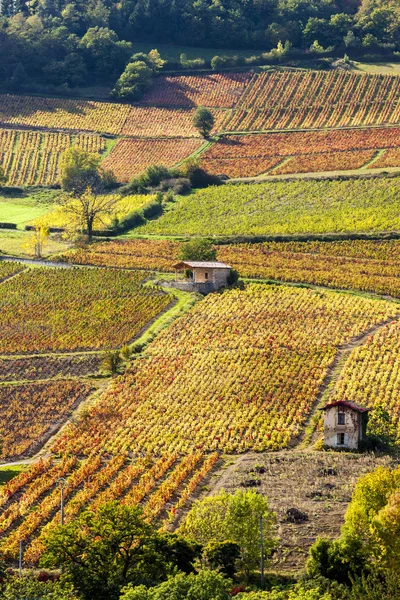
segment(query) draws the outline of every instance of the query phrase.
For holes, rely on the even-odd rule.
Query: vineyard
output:
[[[100,370],[101,356],[94,354],[70,354],[65,356],[47,355],[43,356],[39,355],[16,357],[14,356],[0,357],[0,383],[22,381],[28,381],[49,380],[62,377],[73,378],[84,377],[97,374]]]
[[[0,354],[21,354],[51,351],[63,351],[92,350],[119,347],[133,338],[146,323],[168,306],[171,300],[167,294],[141,285],[142,273],[133,271],[127,272],[109,270],[75,269],[63,270],[47,268],[39,268],[23,272],[17,277],[3,283],[0,287]]]
[[[337,383],[332,394],[332,400],[349,399],[367,407],[374,408],[380,405],[391,414],[393,428],[398,440],[400,436],[399,400],[400,378],[398,367],[400,358],[400,328],[398,322],[393,322],[375,334],[369,337],[367,343],[353,350],[345,363]]]
[[[398,102],[400,86],[400,80],[397,76],[367,75],[359,75],[341,71],[327,72],[306,71],[302,72],[279,71],[271,73],[265,73],[257,76],[237,105],[235,110],[229,115],[223,125],[224,131],[256,131],[274,129],[304,129],[328,127],[342,127],[366,125],[397,124],[400,119],[400,106]]]
[[[22,270],[23,270],[23,268],[20,264],[11,262],[0,262],[0,283],[4,281],[6,279],[16,274]]]
[[[239,244],[225,244],[215,246],[218,260],[231,265],[243,277],[255,279],[269,279],[318,285],[341,289],[350,289],[389,295],[400,299],[399,267],[400,253],[400,242],[396,240],[390,241],[374,241],[354,240],[338,242],[274,242]],[[171,272],[174,264],[178,259],[182,243],[169,240],[133,239],[124,241],[98,243],[87,249],[72,250],[61,257],[65,261],[77,264],[123,268],[142,268],[152,270]]]
[[[197,139],[127,139],[129,138],[119,140],[112,152],[102,163],[103,168],[108,169],[112,169],[119,182],[127,182],[133,177],[138,175],[151,165],[156,164],[171,167],[178,163],[200,148],[204,141]]]
[[[243,277],[271,279],[306,283],[342,289],[351,289],[390,295],[400,299],[399,263],[400,245],[398,241],[386,242],[351,241],[347,242],[314,242],[246,244],[218,246],[218,259],[233,265]]]
[[[181,244],[167,239],[152,240],[140,239],[133,239],[122,241],[116,241],[97,243],[85,249],[76,249],[58,257],[64,261],[83,265],[104,266],[133,269],[131,268],[147,269],[157,271],[171,271],[173,263],[178,261]]]
[[[399,194],[397,179],[376,179],[371,180],[355,179],[344,181],[315,180],[307,181],[274,182],[250,185],[227,185],[219,187],[211,187],[182,198],[167,212],[159,218],[138,229],[141,234],[232,236],[245,236],[338,232],[393,231],[400,230],[400,218],[398,210]]]
[[[0,492],[2,549],[7,557],[16,557],[20,539],[24,542],[26,561],[36,562],[41,552],[44,532],[59,521],[59,492],[55,482],[62,476],[68,480],[66,491],[66,520],[72,519],[83,507],[98,505],[108,499],[118,499],[127,503],[143,502],[146,515],[167,520],[179,512],[192,492],[217,461],[219,451],[232,452],[282,448],[297,435],[309,413],[338,347],[377,324],[395,316],[399,307],[393,303],[332,292],[315,292],[305,289],[274,286],[251,285],[242,290],[232,290],[220,295],[210,295],[158,337],[126,373],[112,384],[97,403],[63,432],[53,446],[53,451],[62,457],[61,463],[50,460],[39,462],[13,480]],[[128,459],[128,451],[136,458]]]
[[[251,84],[252,75],[248,73],[223,73],[219,74],[197,75],[190,76],[186,75],[170,77],[164,76],[156,78],[150,91],[142,98],[141,103],[148,105],[190,107],[202,106],[220,108],[232,108],[239,102],[246,87]]]
[[[267,173],[271,175],[290,173],[311,172],[358,169],[367,164],[376,156],[378,160],[371,162],[370,167],[396,166],[394,157],[386,157],[387,153],[393,152],[399,155],[400,127],[357,130],[348,129],[327,131],[280,133],[230,136],[221,137],[201,155],[201,163],[204,168],[215,174],[224,174],[230,177],[249,177]],[[384,152],[378,157],[378,152],[383,150]]]
[[[44,439],[48,433],[53,431],[56,426],[61,423],[84,398],[88,396],[91,390],[90,386],[79,382],[61,380],[49,383],[37,383],[20,385],[0,386],[0,432],[2,443],[1,460],[15,459],[20,456],[33,453],[38,446],[42,445]]]
[[[105,149],[105,140],[98,135],[55,133],[32,131],[0,130],[0,164],[3,168],[8,179],[8,185],[51,185],[57,183],[59,176],[59,166],[62,152],[71,146],[75,145],[87,151],[102,153]]]
[[[118,105],[110,103],[79,100],[9,95],[0,95],[0,124],[5,125],[22,126],[30,128],[37,128],[107,133],[117,135],[121,132],[129,112],[129,105]]]
[[[125,136],[136,137],[151,137],[155,138],[160,137],[200,137],[199,132],[193,127],[193,120],[195,109],[179,109],[156,107],[132,106],[126,120],[123,128],[121,134]],[[220,129],[226,114],[224,110],[212,109],[215,122],[213,131],[216,132]]]

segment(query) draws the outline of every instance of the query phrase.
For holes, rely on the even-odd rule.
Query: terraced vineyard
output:
[[[0,283],[6,279],[14,275],[23,270],[23,268],[20,264],[11,262],[0,262]]]
[[[56,133],[30,131],[0,130],[0,163],[3,167],[6,175],[8,185],[52,185],[58,182],[59,176],[59,166],[62,152],[68,148],[75,145],[87,151],[102,153],[105,149],[105,139],[97,135]]]
[[[167,106],[190,107],[202,106],[220,108],[231,108],[239,102],[247,86],[251,85],[254,77],[248,73],[222,73],[202,75],[163,76],[156,78],[150,91],[142,98],[141,103],[146,105]]]
[[[70,519],[85,506],[96,506],[108,499],[119,499],[124,502],[143,502],[147,515],[164,519],[176,516],[193,490],[218,459],[218,451],[233,452],[281,448],[300,432],[338,347],[372,326],[396,315],[399,309],[394,303],[332,292],[315,292],[305,289],[257,285],[250,285],[244,290],[232,290],[220,295],[209,296],[157,338],[127,372],[111,386],[101,399],[58,438],[52,450],[64,458],[56,464],[51,460],[33,465],[29,471],[16,478],[0,493],[2,549],[7,557],[16,557],[20,540],[24,540],[26,561],[36,561],[41,553],[43,533],[59,520],[59,492],[55,483],[60,476],[67,477],[66,500],[66,519]],[[135,458],[127,458],[129,450]]]
[[[125,136],[136,137],[148,137],[152,138],[165,137],[200,137],[199,132],[193,127],[193,120],[195,108],[169,108],[156,107],[132,106],[122,129],[121,134]],[[219,131],[226,116],[226,111],[217,109],[212,109],[215,122],[213,132]]]
[[[273,175],[292,173],[345,170],[357,169],[365,165],[370,167],[381,166],[400,166],[394,157],[399,156],[400,128],[374,128],[361,130],[347,129],[326,131],[280,133],[223,136],[201,155],[201,163],[204,168],[215,174],[224,174],[230,177],[249,177],[266,173]]]
[[[139,139],[127,138],[119,141],[110,155],[103,161],[102,166],[106,169],[112,169],[119,182],[127,182],[134,176],[139,174],[151,165],[156,164],[171,167],[181,161],[201,147],[203,140],[193,139]]]
[[[64,421],[79,403],[88,396],[92,389],[90,384],[72,381],[59,381],[54,382],[36,383],[18,385],[0,386],[0,433],[2,441],[1,460],[15,459],[21,456],[32,453],[43,444],[47,436],[51,433],[55,423]]]
[[[237,270],[242,277],[281,280],[281,281],[306,283],[342,289],[350,289],[389,295],[400,299],[399,267],[400,253],[400,244],[399,240],[385,241],[376,241],[353,240],[333,242],[275,242],[215,245],[218,260],[225,262]],[[63,259],[74,263],[123,268],[143,268],[151,270],[171,272],[174,264],[177,260],[183,243],[162,239],[134,239],[123,241],[98,243],[87,249],[73,250],[64,255]]]
[[[79,269],[63,270],[47,268],[40,268],[32,270],[27,270],[14,279],[4,282],[0,287],[0,354],[18,354],[57,351],[93,350],[119,347],[131,340],[140,329],[170,303],[170,297],[166,294],[140,285],[143,275],[139,272],[106,271]]]
[[[400,326],[398,322],[393,322],[375,334],[369,337],[367,343],[353,350],[344,365],[337,383],[332,393],[332,400],[348,399],[373,409],[382,406],[391,416],[393,432],[399,441],[400,437],[399,401],[400,381],[398,366],[400,359]]]
[[[1,125],[25,126],[23,127],[76,131],[99,132],[117,135],[121,132],[129,112],[129,105],[118,105],[110,103],[80,100],[9,95],[0,95],[0,121]]]
[[[400,219],[398,209],[399,195],[398,178],[383,179],[375,178],[370,180],[356,179],[345,181],[314,180],[306,181],[274,182],[250,185],[228,185],[201,190],[187,197],[183,197],[167,212],[158,219],[150,222],[137,230],[140,234],[174,235],[245,236],[336,232],[400,231]]]
[[[286,71],[260,74],[255,80],[224,124],[224,131],[256,131],[274,129],[303,129],[329,127],[342,127],[366,125],[397,124],[400,119],[400,106],[398,102],[400,86],[400,80],[397,76],[367,75],[359,75],[341,71],[327,72],[306,71],[302,72]]]

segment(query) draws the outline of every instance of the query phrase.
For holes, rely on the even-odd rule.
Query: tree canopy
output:
[[[56,0],[3,0],[0,4],[0,76],[12,91],[35,86],[71,86],[98,83],[114,86],[116,81],[125,71],[127,65],[141,60],[132,55],[133,43],[169,44],[234,49],[249,48],[263,52],[292,46],[295,51],[307,51],[310,47],[330,49],[338,56],[343,56],[344,52],[388,54],[400,50],[400,5],[393,0],[211,0],[179,0],[172,3],[161,0]],[[176,58],[175,65],[197,66],[196,62]],[[228,66],[222,56],[213,65]],[[158,68],[162,68],[162,58],[158,57]]]

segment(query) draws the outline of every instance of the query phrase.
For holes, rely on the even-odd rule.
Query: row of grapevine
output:
[[[75,135],[63,133],[53,133],[33,131],[0,130],[0,164],[3,168],[7,177],[9,185],[49,185],[57,183],[59,176],[59,165],[62,152],[74,145],[91,152],[103,152],[105,148],[105,140],[98,135],[81,134]]]
[[[258,76],[235,110],[227,118],[224,124],[225,131],[252,131],[274,129],[292,129],[357,126],[361,125],[392,124],[398,123],[400,118],[400,106],[398,102],[400,83],[397,77],[374,75],[361,75],[344,72],[284,72],[264,73]]]
[[[361,290],[400,297],[399,269],[400,245],[398,240],[378,241],[352,240],[339,242],[274,242],[243,244],[225,244],[215,246],[218,260],[232,265],[243,277],[271,279],[309,283],[337,288]],[[133,239],[131,240],[98,243],[87,249],[74,250],[64,255],[64,260],[79,264],[125,268],[140,268],[161,271],[172,271],[173,265],[178,259],[182,243],[160,239]]]
[[[250,285],[243,290],[235,289],[220,295],[209,295],[185,316],[162,333],[120,378],[116,379],[100,399],[59,436],[52,449],[63,460],[32,466],[33,473],[24,473],[0,493],[2,550],[7,557],[16,557],[20,540],[24,541],[26,561],[36,562],[40,555],[44,534],[59,521],[59,490],[56,483],[60,476],[66,477],[66,518],[71,519],[85,506],[97,506],[108,499],[118,499],[127,503],[142,503],[148,517],[168,520],[176,516],[200,481],[217,461],[219,452],[235,452],[281,448],[300,432],[338,348],[374,325],[398,314],[398,305],[387,301],[342,294],[276,286]]]
[[[171,299],[169,295],[149,287],[140,286],[144,273],[131,271],[125,272],[115,270],[35,268],[22,273],[17,277],[2,283],[0,287],[0,354],[24,354],[51,351],[71,351],[120,347],[131,340],[144,325],[169,305]]]
[[[367,343],[354,349],[350,354],[332,393],[332,401],[340,399],[350,400],[373,409],[381,406],[388,411],[391,417],[391,428],[394,436],[400,439],[400,406],[399,402],[400,384],[400,327],[398,322],[393,322],[373,335],[369,337]]]
[[[73,381],[59,381],[51,383],[38,383],[18,385],[0,386],[0,433],[2,442],[1,455],[1,461],[15,459],[27,453],[33,453],[37,447],[40,440],[44,439],[48,432],[53,431],[53,427],[67,417],[78,403],[90,393],[91,389],[89,385]]]
[[[230,177],[247,177],[256,176],[264,173],[277,174],[358,169],[371,161],[379,150],[388,149],[397,155],[400,142],[400,127],[355,130],[350,129],[322,131],[222,136],[200,156],[203,167],[215,174],[224,174]],[[390,157],[385,161],[385,154],[379,161],[373,162],[371,166],[397,166],[390,164]],[[291,159],[282,162],[283,157]]]
[[[396,178],[353,179],[349,180],[311,180],[279,181],[254,184],[240,184],[209,187],[182,198],[168,211],[156,220],[152,220],[137,230],[138,234],[172,235],[249,236],[338,232],[393,231],[400,230],[400,217],[398,209],[400,193]]]
[[[126,138],[119,140],[112,152],[103,162],[102,164],[105,169],[112,169],[119,182],[127,182],[135,176],[140,174],[148,167],[155,164],[167,167],[171,167],[186,158],[202,146],[203,141],[195,138],[155,139]]]

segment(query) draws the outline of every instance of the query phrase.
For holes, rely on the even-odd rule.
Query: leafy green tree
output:
[[[351,501],[347,509],[345,517],[345,524],[343,530],[343,536],[347,538],[356,538],[361,540],[367,554],[371,556],[379,556],[382,552],[381,541],[377,538],[374,524],[375,519],[379,518],[380,513],[385,510],[391,498],[400,488],[400,467],[393,470],[389,468],[380,467],[372,472],[361,477],[358,481]]]
[[[87,56],[90,64],[96,72],[100,75],[107,73],[108,76],[121,71],[129,59],[132,49],[131,43],[126,41],[120,41],[116,33],[111,29],[104,27],[92,27],[87,30],[86,34],[82,38],[80,46]]]
[[[214,571],[200,571],[197,575],[193,574],[178,574],[168,580],[155,588],[150,589],[143,586],[135,587],[129,586],[124,589],[120,600],[229,600],[231,597],[229,593],[230,582],[224,578],[222,574]]]
[[[396,428],[388,412],[382,405],[378,405],[370,414],[368,422],[367,434],[375,436],[380,439],[384,443],[389,444],[395,440],[396,432]]]
[[[153,71],[144,61],[137,61],[128,63],[124,71],[117,81],[111,95],[118,99],[132,99],[136,100],[140,99],[145,92],[151,87],[152,83]]]
[[[76,87],[85,83],[87,76],[87,70],[86,65],[82,57],[76,53],[70,53],[62,61],[54,60],[45,65],[42,70],[48,80],[57,85],[67,84],[72,87]]]
[[[77,231],[86,231],[88,242],[91,243],[96,222],[101,224],[103,216],[109,216],[114,213],[119,197],[115,195],[97,195],[93,193],[90,187],[78,196],[70,194],[64,195],[59,197],[58,202],[61,208],[61,213],[71,217],[70,228],[74,233]]]
[[[354,581],[352,585],[350,596],[350,600],[397,600],[400,588],[400,574],[390,570],[382,572],[382,571],[373,570],[372,572]]]
[[[226,541],[224,542],[210,542],[204,549],[203,555],[206,560],[212,569],[220,570],[225,575],[232,580],[236,572],[236,564],[240,556],[240,548],[238,544],[234,542]]]
[[[27,575],[22,577],[10,576],[6,578],[1,594],[2,600],[73,600],[79,598],[74,591],[72,585],[65,582],[54,582],[50,581],[46,582],[39,581],[36,577]]]
[[[99,154],[95,153],[90,153],[76,146],[72,146],[66,150],[62,155],[60,165],[60,180],[63,191],[67,192],[71,192],[76,196],[80,196],[90,187],[95,193],[102,188],[102,181],[100,169],[101,158]]]
[[[139,584],[146,583],[152,585],[158,581],[158,575],[154,568],[154,548],[152,527],[143,519],[141,507],[135,506],[127,506],[117,502],[108,502],[100,507],[97,512],[86,510],[75,519],[63,526],[58,526],[47,534],[45,541],[45,551],[42,558],[42,565],[61,568],[85,600],[115,600],[119,598],[121,588],[129,583]]]
[[[193,117],[193,125],[200,133],[204,138],[208,138],[213,128],[214,124],[214,119],[213,115],[209,109],[203,107],[199,107],[196,111]]]
[[[14,69],[10,84],[13,91],[19,91],[23,88],[27,81],[27,74],[23,65],[20,61]]]
[[[400,466],[395,469],[380,467],[371,473],[359,478],[345,517],[345,521],[340,538],[336,540],[318,540],[310,549],[310,558],[307,564],[307,571],[311,577],[321,576],[348,584],[352,577],[359,577],[368,573],[372,566],[382,570],[388,570],[400,576]]]
[[[118,350],[113,351],[109,351],[105,353],[102,360],[101,365],[102,370],[114,376],[114,375],[118,374],[121,368],[123,362],[123,358]]]
[[[366,568],[367,561],[362,543],[359,539],[352,538],[334,540],[318,539],[313,545],[310,550],[310,557],[307,562],[307,573],[313,578],[323,577],[341,583],[349,585],[351,581],[351,577],[361,576]]]
[[[148,53],[148,57],[151,63],[154,73],[159,73],[157,72],[161,71],[164,66],[166,61],[162,59],[160,54],[158,50],[157,49],[153,49]]]
[[[234,494],[229,494],[223,491],[218,494],[194,503],[180,529],[182,535],[205,545],[211,542],[222,542],[226,540],[230,540],[238,544],[240,549],[239,566],[248,574],[259,567],[261,557],[260,536],[260,516],[263,520],[263,537],[265,557],[269,557],[276,543],[273,533],[273,528],[276,518],[274,513],[270,511],[267,498],[253,491],[238,491]]]
[[[215,261],[217,257],[217,251],[213,247],[211,242],[205,239],[195,239],[182,245],[179,256],[181,260],[190,261]]]

